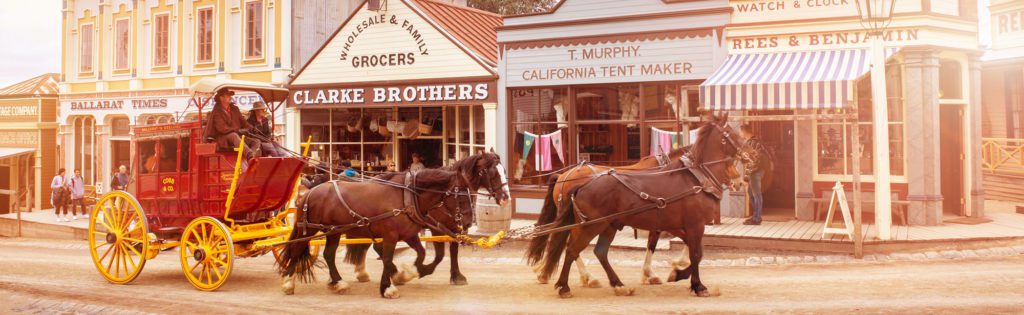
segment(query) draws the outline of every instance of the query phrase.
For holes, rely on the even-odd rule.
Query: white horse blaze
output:
[[[502,201],[500,205],[504,207],[505,205],[511,197],[507,178],[506,171],[503,165],[499,163],[496,166],[502,185],[502,189],[506,195],[506,200]]]

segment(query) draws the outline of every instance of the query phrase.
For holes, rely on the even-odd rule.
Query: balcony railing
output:
[[[1024,139],[988,138],[982,138],[982,168],[987,173],[995,174],[1024,176]]]

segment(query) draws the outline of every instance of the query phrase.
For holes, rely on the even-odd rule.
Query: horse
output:
[[[566,257],[555,287],[560,297],[567,298],[572,296],[568,283],[569,272],[573,262],[594,237],[602,235],[594,251],[609,277],[609,282],[616,295],[633,295],[636,289],[625,286],[612,269],[607,257],[609,246],[615,235],[615,230],[625,226],[654,231],[686,231],[683,235],[688,248],[691,264],[681,271],[675,267],[666,280],[674,282],[691,277],[691,289],[699,297],[711,296],[699,279],[699,266],[702,256],[702,241],[705,225],[713,222],[721,197],[721,190],[740,178],[734,166],[734,158],[743,159],[741,141],[726,123],[728,117],[712,116],[709,122],[699,130],[692,152],[685,157],[673,161],[663,169],[649,172],[621,173],[611,170],[600,174],[585,184],[570,190],[562,206],[567,208],[553,224],[539,227],[537,234],[551,234],[542,250],[544,259],[541,263],[541,276],[546,277],[553,273],[564,251]],[[538,260],[536,248],[530,248],[529,259]]]
[[[509,199],[499,157],[493,153],[481,153],[459,161],[450,169],[428,169],[415,173],[404,172],[384,174],[379,178],[359,182],[331,181],[314,187],[297,202],[298,213],[289,242],[284,248],[277,270],[283,279],[282,289],[285,294],[294,294],[294,281],[296,276],[303,281],[313,280],[313,265],[315,261],[309,251],[310,240],[322,231],[326,240],[323,255],[331,277],[328,289],[341,295],[351,287],[341,277],[334,263],[342,232],[352,238],[379,238],[383,241],[374,247],[381,256],[384,266],[379,289],[381,296],[388,299],[399,298],[399,293],[392,281],[398,270],[393,261],[397,241],[403,241],[417,251],[416,268],[425,270],[423,263],[424,249],[417,235],[424,228],[441,231],[450,236],[459,237],[473,221],[473,193],[484,187],[499,203]]]
[[[432,274],[445,257],[445,242],[434,242],[435,252],[434,259],[429,265],[417,266],[416,271],[404,265],[393,280],[396,285],[402,285],[417,278],[421,278]],[[369,281],[369,277],[365,270],[365,261],[366,253],[370,245],[364,244],[347,245],[345,261],[353,265],[358,281],[365,282]],[[450,273],[450,284],[459,286],[468,284],[466,277],[462,274],[458,262],[459,242],[448,243],[451,264]],[[510,196],[507,184],[507,174],[500,161],[495,160],[502,188],[506,196]],[[418,261],[425,256],[424,252],[415,247]],[[457,163],[445,169],[457,170],[464,165]],[[436,229],[431,229],[431,235],[437,236],[445,233]],[[496,154],[488,154],[481,157],[499,158]],[[470,222],[465,222],[464,229],[468,231]],[[507,199],[498,201],[503,207]]]
[[[537,225],[551,224],[564,209],[559,209],[558,205],[564,198],[567,192],[588,182],[596,175],[612,169],[612,167],[586,163],[577,166],[557,176],[549,181],[548,188]],[[618,172],[642,172],[662,167],[666,161],[679,158],[689,151],[689,146],[673,150],[663,155],[646,157],[632,165],[615,168]],[[650,231],[648,241],[647,252],[642,272],[641,284],[661,284],[660,278],[654,276],[651,270],[651,259],[661,233],[657,231]],[[542,235],[531,239],[530,246],[531,251],[528,255],[528,262],[535,267],[538,283],[544,284],[548,282],[548,277],[541,277],[538,263],[542,257],[543,246],[548,240],[548,235]],[[576,260],[581,281],[584,286],[593,288],[600,287],[599,282],[588,271],[582,258]],[[685,255],[675,261],[675,265],[688,264],[685,260]]]

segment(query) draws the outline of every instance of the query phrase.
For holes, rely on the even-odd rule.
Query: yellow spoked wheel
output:
[[[214,291],[223,285],[229,276],[233,267],[234,249],[230,232],[224,224],[211,217],[202,217],[194,220],[186,227],[179,245],[181,263],[185,276],[195,288],[205,291]]]
[[[123,191],[113,191],[104,195],[96,204],[91,213],[89,220],[89,233],[88,237],[91,255],[96,267],[102,276],[110,282],[117,284],[125,284],[134,280],[141,272],[145,264],[149,247],[146,216],[138,202],[132,195]]]

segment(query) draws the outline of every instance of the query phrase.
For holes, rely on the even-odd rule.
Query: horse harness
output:
[[[461,237],[466,232],[461,230],[461,234],[456,234],[430,215],[430,211],[447,206],[445,199],[452,196],[458,197],[463,194],[470,200],[471,208],[474,203],[467,187],[463,193],[457,185],[446,192],[438,204],[428,209],[425,215],[420,211],[418,200],[419,194],[415,189],[415,173],[406,173],[404,185],[386,185],[403,189],[403,201],[404,207],[370,217],[363,216],[356,212],[347,202],[343,196],[338,181],[330,181],[335,190],[336,196],[352,218],[356,219],[356,222],[342,225],[329,225],[310,223],[308,219],[308,204],[304,204],[302,211],[302,220],[296,224],[296,227],[303,229],[302,234],[306,234],[306,229],[309,228],[322,231],[324,235],[315,235],[289,241],[285,243],[297,242],[344,233],[359,228],[364,228],[373,235],[370,225],[374,223],[390,219],[405,214],[416,224],[441,233],[460,241],[467,238]],[[463,227],[463,211],[460,204],[456,202],[456,213],[452,218],[459,227]]]
[[[660,210],[666,208],[668,204],[672,203],[697,194],[704,193],[720,201],[724,192],[724,183],[712,173],[709,166],[733,161],[734,157],[728,157],[718,160],[696,164],[689,151],[680,158],[683,167],[678,169],[642,174],[631,174],[635,176],[644,176],[659,175],[684,171],[689,171],[697,180],[699,185],[675,195],[667,197],[661,197],[653,196],[629,184],[614,168],[590,177],[595,178],[607,175],[615,179],[621,184],[642,199],[651,203],[640,207],[594,219],[587,218],[576,204],[574,195],[570,196],[573,206],[574,215],[582,222],[561,227],[557,227],[562,218],[555,219],[552,223],[536,227],[535,235],[544,235],[572,229],[583,226],[630,216],[655,209]],[[723,135],[722,145],[731,144],[737,152],[744,152],[738,144],[731,137],[729,131],[717,124],[712,123]],[[746,162],[749,158],[747,155],[740,153],[740,159]]]

